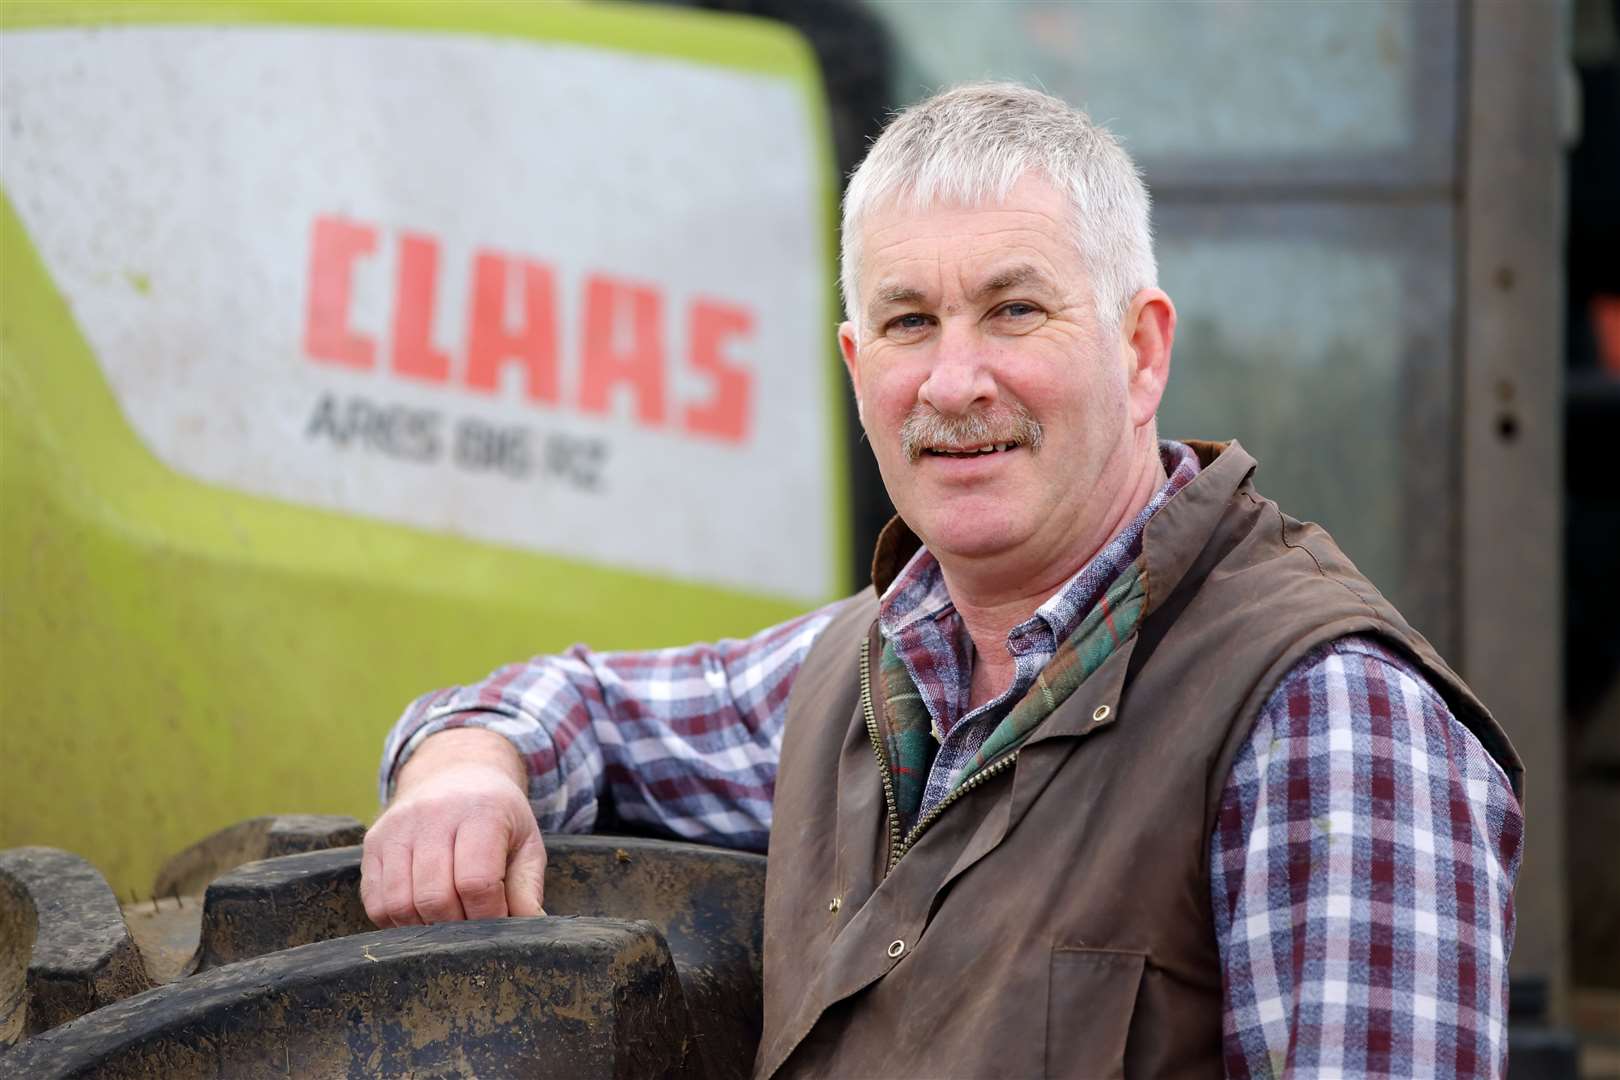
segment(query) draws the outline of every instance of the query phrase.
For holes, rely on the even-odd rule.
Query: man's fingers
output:
[[[376,926],[382,929],[391,927],[384,904],[383,889],[383,872],[381,860],[375,853],[371,844],[367,844],[363,851],[360,893],[367,915]]]
[[[507,770],[487,763],[451,763],[424,777],[389,808],[367,834],[362,861],[362,898],[371,919],[384,928],[517,914],[538,914],[545,855],[528,801]]]
[[[545,849],[540,834],[536,830],[528,836],[511,856],[506,875],[506,904],[509,914],[515,916],[536,916],[545,914],[542,908],[546,859]]]
[[[456,834],[454,848],[454,888],[467,919],[503,918],[508,912],[505,878],[507,873],[508,831],[503,822],[496,819],[476,818],[462,823]]]
[[[387,844],[378,852],[382,865],[382,909],[386,927],[421,925],[423,921],[414,904],[412,877],[412,849],[402,844]]]
[[[457,894],[453,875],[454,839],[452,833],[436,829],[417,835],[412,852],[412,881],[414,906],[422,922],[433,923],[464,920],[466,916]]]

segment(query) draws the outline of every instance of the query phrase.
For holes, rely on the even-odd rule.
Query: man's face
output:
[[[1125,349],[1117,329],[1100,325],[1090,284],[1072,238],[1066,200],[1042,178],[1030,175],[1018,183],[1004,203],[983,208],[883,209],[865,222],[859,278],[859,344],[849,323],[839,336],[862,409],[862,419],[891,499],[901,515],[937,555],[973,559],[1007,554],[1061,559],[1079,524],[1108,512],[1112,485],[1126,469],[1132,425]]]

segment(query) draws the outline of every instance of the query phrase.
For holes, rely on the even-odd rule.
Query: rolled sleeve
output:
[[[603,798],[610,797],[619,819],[701,842],[762,851],[768,838],[777,762],[790,689],[804,658],[835,610],[835,604],[741,639],[644,652],[595,653],[583,646],[499,669],[481,683],[435,691],[412,702],[386,738],[379,776],[379,793],[384,802],[392,797],[399,770],[427,737],[452,728],[477,727],[496,732],[512,742],[527,770],[529,799],[543,832],[585,832],[595,826]]]

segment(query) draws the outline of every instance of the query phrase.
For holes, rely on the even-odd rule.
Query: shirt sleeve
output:
[[[1339,1075],[1350,1077],[1499,1077],[1507,1066],[1508,958],[1514,931],[1512,892],[1521,854],[1523,818],[1506,776],[1428,684],[1401,658],[1370,637],[1350,637],[1315,650],[1290,672],[1265,706],[1232,767],[1211,841],[1212,902],[1224,973],[1224,1054],[1228,1076]]]
[[[769,831],[776,770],[789,690],[811,645],[833,616],[832,606],[770,628],[750,638],[645,652],[593,652],[584,646],[500,668],[480,683],[431,692],[411,703],[386,737],[379,781],[382,800],[390,798],[398,770],[427,737],[447,729],[480,726],[511,740],[526,766],[530,802],[543,832],[588,832],[595,824],[603,795],[608,794],[620,819],[694,841],[764,851]]]

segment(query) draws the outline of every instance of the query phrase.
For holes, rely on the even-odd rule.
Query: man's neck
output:
[[[1012,630],[1024,622],[1140,513],[1168,480],[1155,443],[1148,454],[1138,455],[1137,466],[1109,497],[1104,512],[1079,521],[1069,544],[1051,554],[1023,558],[1002,556],[993,559],[964,561],[937,556],[951,600],[975,646],[970,703],[970,710],[996,698],[1012,682],[1017,668],[1005,644]]]

